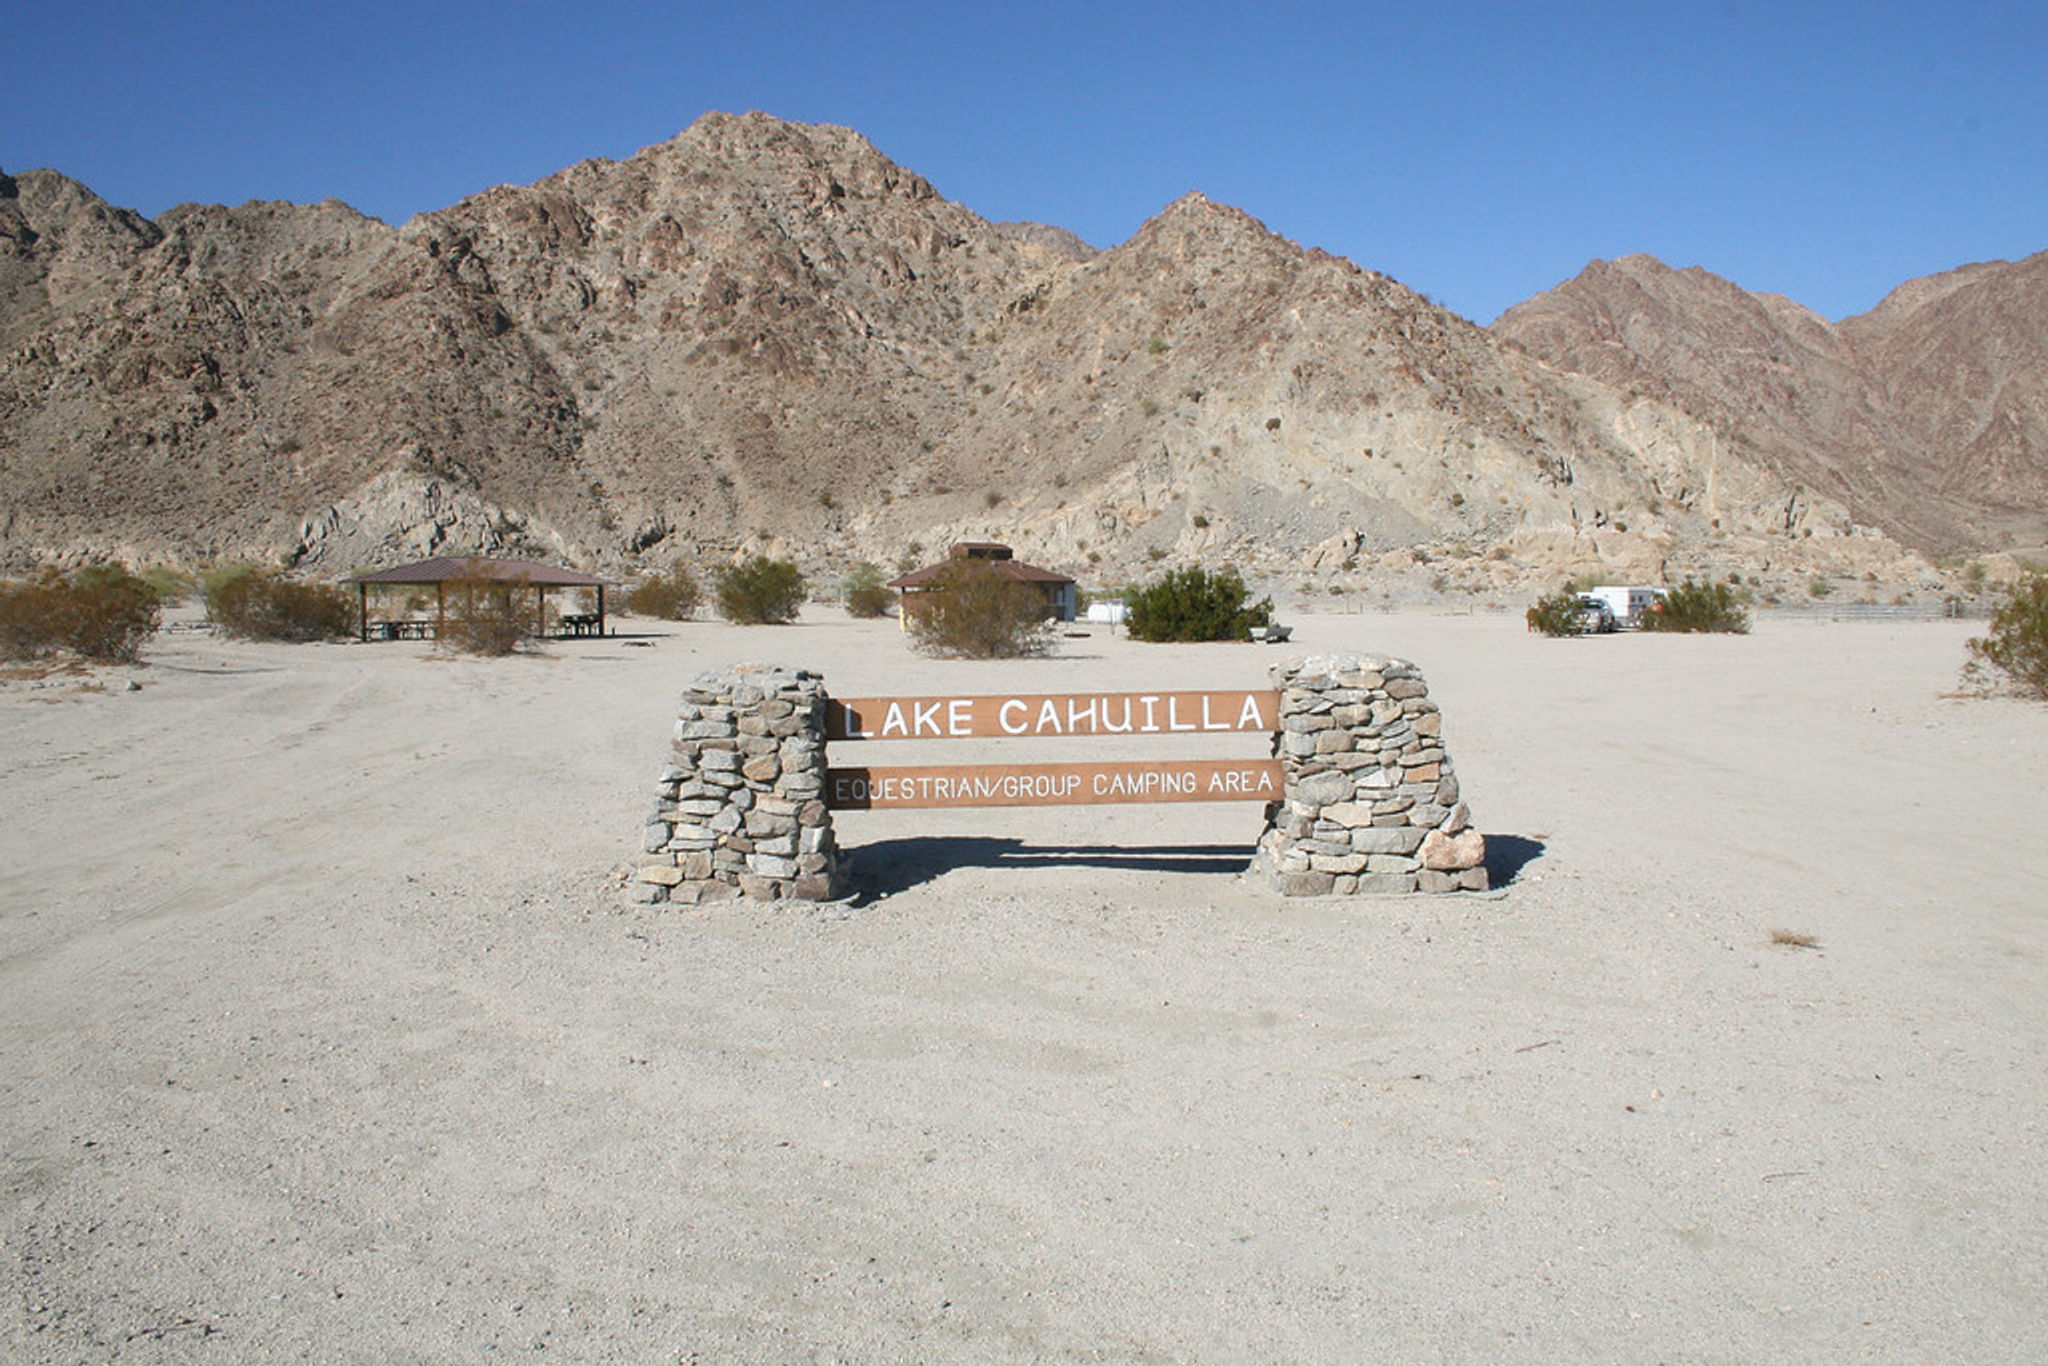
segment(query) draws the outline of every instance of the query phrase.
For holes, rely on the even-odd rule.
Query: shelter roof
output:
[[[349,583],[415,585],[473,578],[493,580],[522,581],[539,586],[599,586],[618,582],[540,562],[482,557],[438,557],[351,577]]]
[[[936,564],[924,567],[889,581],[887,587],[900,590],[925,588],[951,571],[956,571],[963,561],[971,564],[978,570],[1020,582],[1059,585],[1076,582],[1069,576],[1012,558],[992,558],[957,556]]]

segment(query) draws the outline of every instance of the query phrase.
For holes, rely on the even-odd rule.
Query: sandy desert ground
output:
[[[818,612],[791,628],[627,624],[642,636],[553,643],[542,658],[446,659],[415,643],[266,648],[174,630],[138,669],[0,687],[0,1356],[16,1361],[794,1360],[2038,1360],[2048,1357],[2048,709],[1951,694],[1968,626],[1761,622],[1751,637],[1536,640],[1508,616],[1304,618],[1296,646],[1397,654],[1420,663],[1446,716],[1445,739],[1506,886],[1490,896],[1286,902],[1236,875],[1259,825],[1254,805],[841,815],[860,899],[831,907],[634,908],[613,879],[632,859],[681,686],[700,668],[754,659],[817,667],[837,694],[1262,686],[1274,654],[1253,646],[1147,647],[1097,633],[1027,666],[921,661],[891,627]]]

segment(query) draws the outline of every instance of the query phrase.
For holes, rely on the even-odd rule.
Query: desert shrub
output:
[[[449,580],[444,587],[445,611],[436,634],[438,648],[489,656],[512,654],[526,637],[533,623],[528,604],[533,590],[525,578],[502,579],[473,576]]]
[[[1551,637],[1577,636],[1582,628],[1582,611],[1577,590],[1569,583],[1555,592],[1541,597],[1526,610],[1525,619],[1527,630]]]
[[[31,583],[0,585],[0,652],[13,659],[37,658],[65,649],[97,663],[135,662],[143,642],[157,630],[161,613],[157,596],[144,581],[118,566],[90,566],[66,578],[52,572]]]
[[[1168,571],[1161,579],[1134,589],[1125,596],[1129,611],[1126,626],[1132,639],[1151,641],[1206,641],[1246,639],[1252,627],[1269,624],[1272,611],[1271,598],[1249,603],[1249,591],[1233,569],[1210,572],[1197,565]]]
[[[961,560],[947,563],[923,592],[918,593],[909,619],[918,649],[938,656],[976,658],[1015,658],[1041,654],[1050,648],[1053,638],[1047,599],[1038,588],[1009,577],[983,562]]]
[[[356,605],[343,590],[331,585],[292,580],[275,573],[250,572],[226,576],[208,586],[207,607],[210,620],[225,635],[247,639],[295,642],[306,642],[346,636],[356,627]]]
[[[2048,701],[2048,573],[2031,572],[2010,589],[2004,601],[1994,610],[1985,636],[1970,639],[1966,645],[1971,658],[1965,669],[1966,676],[1979,677],[1987,666],[2005,675],[2009,685],[2025,696]]]
[[[671,620],[687,620],[693,617],[702,600],[702,592],[696,580],[685,567],[679,564],[674,566],[665,574],[656,574],[633,588],[626,598],[626,608],[635,614]]]
[[[716,584],[716,602],[719,613],[728,620],[740,624],[782,624],[793,620],[800,610],[806,591],[804,578],[795,564],[789,561],[757,555],[743,562],[720,569]]]
[[[1697,583],[1689,577],[1680,585],[1668,590],[1660,602],[1639,616],[1639,628],[1652,631],[1702,633],[1747,633],[1750,628],[1749,593],[1731,581]]]
[[[845,605],[849,615],[858,618],[871,619],[886,616],[895,604],[895,593],[886,587],[881,567],[869,562],[862,562],[855,565],[844,581],[842,588]]]
[[[189,572],[169,566],[150,566],[137,571],[137,577],[141,579],[161,604],[166,605],[182,601],[193,593],[199,585],[196,577]]]
[[[31,582],[0,583],[0,656],[12,660],[28,660],[54,653],[64,646],[68,585],[53,572]]]
[[[161,619],[160,602],[147,584],[117,565],[85,567],[73,575],[69,584],[69,628],[67,645],[80,655],[96,662],[133,662],[138,658],[142,642],[157,631]]]
[[[240,581],[262,573],[256,565],[242,562],[231,562],[207,568],[199,577],[199,586],[202,599],[206,606],[210,620],[218,621],[216,603]]]

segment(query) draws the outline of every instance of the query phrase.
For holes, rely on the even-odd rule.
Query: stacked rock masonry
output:
[[[1441,736],[1441,717],[1417,668],[1404,661],[1345,654],[1286,659],[1270,671],[1281,694],[1277,753],[1282,762],[1286,798],[1270,807],[1253,868],[1274,880],[1283,894],[1300,896],[1486,890],[1485,838],[1473,828]]]
[[[814,672],[747,664],[730,670],[699,675],[685,693],[679,708],[671,761],[662,773],[656,805],[645,826],[642,859],[632,886],[636,901],[692,903],[738,893],[759,899],[827,900],[841,895],[842,879],[829,815],[824,805],[826,692]]]

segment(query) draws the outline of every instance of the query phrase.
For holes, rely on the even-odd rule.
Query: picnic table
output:
[[[370,623],[367,634],[370,639],[390,641],[395,640],[426,640],[434,638],[435,621],[422,619],[401,619]]]

